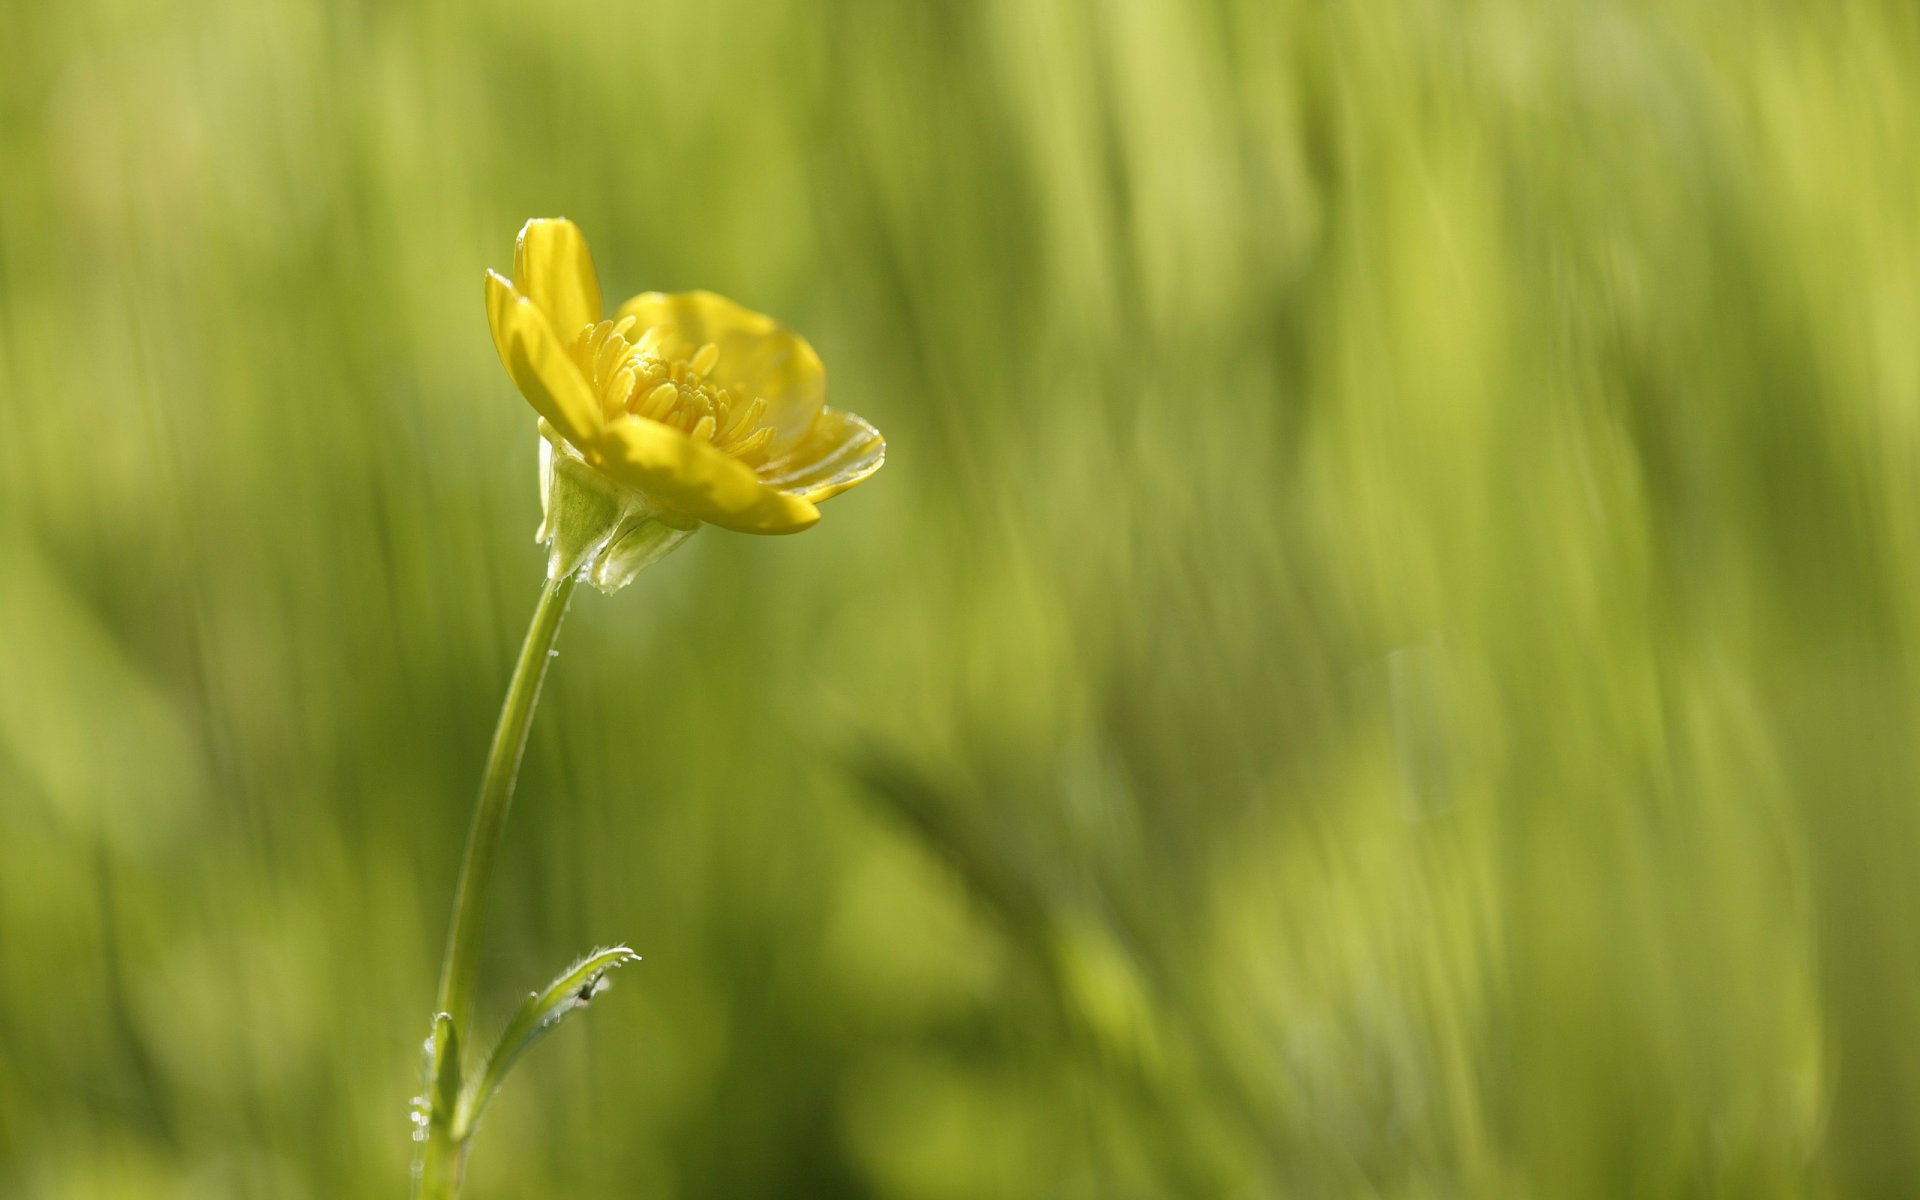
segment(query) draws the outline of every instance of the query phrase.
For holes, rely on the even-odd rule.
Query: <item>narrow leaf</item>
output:
[[[461,1052],[458,1033],[449,1014],[441,1013],[435,1016],[427,1046],[426,1079],[427,1092],[431,1111],[442,1121],[449,1119],[455,1110],[461,1087]]]
[[[629,947],[619,946],[590,953],[565,971],[542,991],[530,994],[512,1017],[485,1063],[463,1095],[456,1131],[463,1138],[470,1135],[487,1105],[513,1065],[526,1050],[571,1013],[584,1007],[608,985],[607,976],[616,968],[641,960]]]
[[[419,1179],[428,1145],[438,1131],[443,1134],[451,1130],[460,1094],[461,1055],[458,1035],[449,1014],[435,1014],[429,1035],[423,1045],[423,1075],[421,1093],[413,1098],[411,1107],[412,1139],[415,1144],[414,1175]]]

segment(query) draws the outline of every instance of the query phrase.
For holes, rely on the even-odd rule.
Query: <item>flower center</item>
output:
[[[773,428],[761,424],[768,406],[765,398],[745,396],[718,385],[711,376],[720,354],[718,346],[710,342],[690,350],[664,328],[650,328],[629,341],[637,319],[630,316],[617,322],[605,321],[583,328],[571,347],[576,362],[589,378],[607,417],[628,413],[674,427],[739,459],[758,457],[774,436]]]

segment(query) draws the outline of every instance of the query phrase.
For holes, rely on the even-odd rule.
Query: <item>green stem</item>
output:
[[[510,682],[489,755],[455,895],[452,920],[439,985],[436,1012],[448,1014],[461,1043],[471,1043],[470,1022],[481,928],[489,886],[538,696],[577,577],[570,576],[546,583]],[[465,1139],[454,1139],[454,1113],[435,1111],[430,1125],[417,1195],[422,1200],[449,1200],[458,1194],[466,1153]]]

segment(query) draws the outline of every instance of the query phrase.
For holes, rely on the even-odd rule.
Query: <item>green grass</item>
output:
[[[0,1191],[0,1196],[345,1198],[402,1194],[412,1094],[460,847],[496,706],[540,581],[532,423],[488,344],[479,282],[528,215],[570,215],[588,231],[608,294],[707,286],[783,318],[820,348],[837,401],[890,435],[890,466],[796,539],[703,534],[619,596],[576,601],[522,775],[481,970],[484,1026],[584,949],[624,940],[646,958],[516,1071],[478,1141],[471,1196],[1328,1197],[1909,1196],[1920,1182],[1920,10],[1907,3],[1203,0],[600,4],[81,1],[0,7]]]

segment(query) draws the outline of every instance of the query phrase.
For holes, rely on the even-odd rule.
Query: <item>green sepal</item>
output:
[[[610,594],[628,585],[642,570],[665,556],[684,542],[698,528],[678,528],[658,518],[647,517],[631,523],[606,550],[592,568],[588,578],[602,592]]]
[[[542,477],[546,481],[545,518],[538,536],[549,546],[548,578],[559,579],[578,574],[602,554],[635,514],[634,494],[570,455],[549,450],[550,461],[543,464]]]
[[[609,478],[582,461],[542,419],[539,470],[543,518],[534,540],[549,547],[548,577],[552,580],[583,573],[602,592],[611,594],[631,583],[638,573],[678,547],[700,524],[653,510],[642,494]]]

